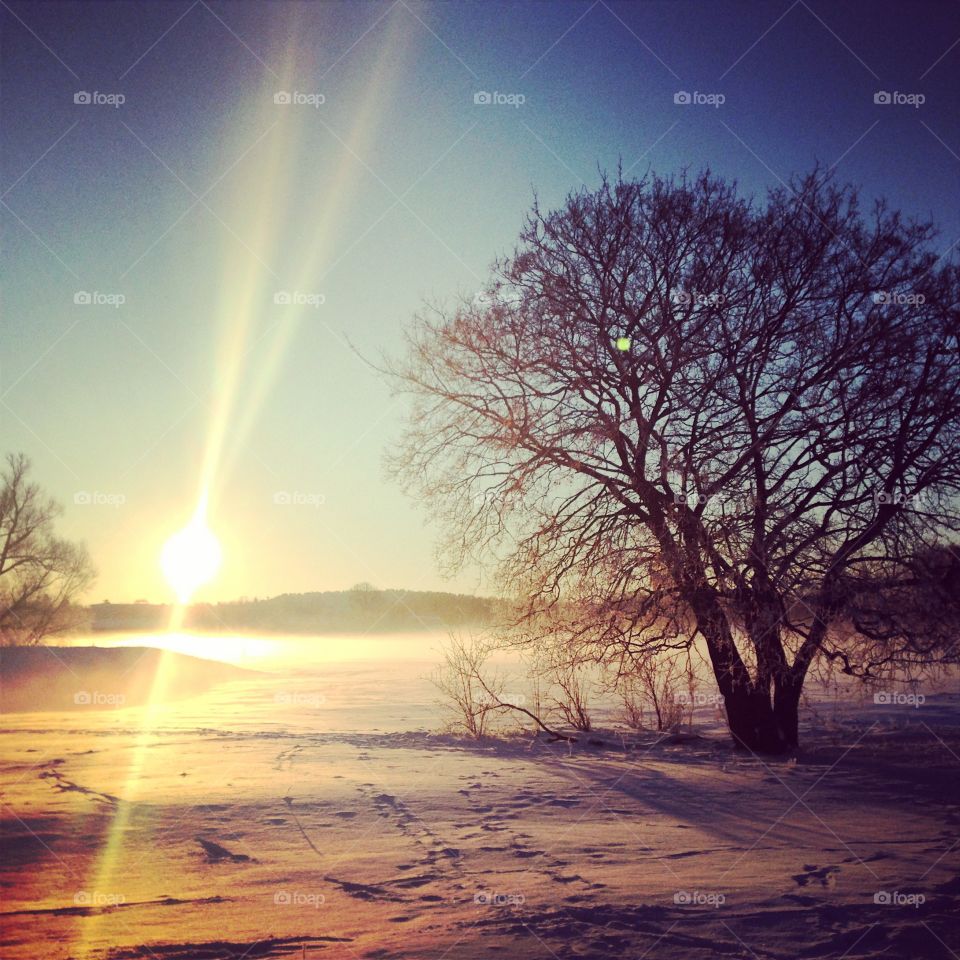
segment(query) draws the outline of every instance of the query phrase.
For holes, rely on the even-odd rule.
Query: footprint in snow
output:
[[[211,841],[206,840],[200,837],[196,837],[195,839],[205,852],[208,862],[215,863],[226,861],[237,862],[245,862],[252,861],[250,857],[244,854],[236,854],[219,844]]]
[[[804,872],[796,875],[792,878],[798,886],[804,887],[817,882],[824,887],[835,887],[837,880],[837,875],[840,871],[840,866],[819,867],[815,865],[805,864],[803,868]]]

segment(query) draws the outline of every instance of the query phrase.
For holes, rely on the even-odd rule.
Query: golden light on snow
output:
[[[170,537],[163,546],[160,562],[162,570],[168,582],[175,592],[181,604],[185,604],[199,588],[208,583],[216,576],[222,562],[222,550],[218,539],[208,526],[202,511],[198,511],[188,525]]]

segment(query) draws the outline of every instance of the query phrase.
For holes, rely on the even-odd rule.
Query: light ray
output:
[[[206,522],[225,479],[236,460],[277,375],[283,359],[304,316],[304,307],[292,303],[267,344],[261,346],[255,335],[265,311],[273,309],[273,290],[266,280],[267,271],[252,267],[245,259],[225,260],[221,280],[221,302],[217,316],[219,336],[215,375],[216,388],[199,477],[197,504],[191,524],[211,532]],[[387,18],[388,29],[331,182],[319,186],[311,199],[316,227],[290,274],[295,278],[289,289],[313,292],[314,278],[321,276],[321,264],[338,242],[337,226],[357,186],[362,166],[356,159],[368,151],[380,117],[389,102],[411,33],[399,16]],[[237,207],[251,212],[260,232],[251,246],[270,264],[269,249],[278,257],[285,203],[302,210],[304,198],[293,194],[297,168],[306,159],[298,153],[310,115],[291,108],[266,141],[266,151],[253,174],[243,178],[236,189]],[[165,709],[175,671],[170,650],[162,650],[147,703],[140,709],[138,732],[131,753],[126,778],[107,836],[91,872],[93,890],[110,891],[118,884],[124,836],[140,793],[149,749]],[[262,89],[263,114],[259,119],[264,128],[276,121],[273,91],[294,88],[298,74],[293,42],[278,77]],[[84,960],[92,954],[103,919],[95,914],[88,919],[74,948],[78,960]],[[168,635],[180,632],[192,590],[182,589],[170,616]]]

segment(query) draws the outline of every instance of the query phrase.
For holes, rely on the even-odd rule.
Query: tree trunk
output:
[[[712,608],[701,600],[698,610],[695,605],[700,632],[704,636],[717,682],[724,699],[729,729],[737,746],[752,752],[777,755],[785,752],[792,746],[783,735],[771,700],[769,683],[759,685],[753,682],[730,634],[729,627],[718,608]]]
[[[774,694],[772,702],[769,691],[758,689],[756,685],[731,689],[724,693],[726,712],[731,733],[737,745],[752,752],[775,755],[782,754],[798,747],[798,725],[800,696],[803,682],[792,677],[774,682]]]
[[[768,693],[751,685],[735,687],[724,693],[725,704],[729,728],[737,746],[756,753],[780,755],[795,745],[796,733],[794,721],[793,744],[787,737]]]
[[[774,702],[773,711],[778,729],[785,742],[787,749],[799,747],[798,728],[799,706],[803,683],[803,676],[798,677],[791,676],[783,680],[777,680],[775,684]]]
[[[736,647],[728,621],[714,594],[706,588],[691,591],[691,604],[701,634],[705,640],[718,686],[724,699],[729,729],[737,746],[757,754],[782,755],[798,745],[798,710],[805,669],[793,671],[788,668],[779,643],[779,635],[767,620],[755,623],[757,639],[754,644],[758,657],[758,679],[752,678]]]

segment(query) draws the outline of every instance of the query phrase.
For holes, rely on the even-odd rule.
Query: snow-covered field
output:
[[[0,718],[4,798],[0,954],[5,960],[52,958],[444,958],[828,958],[947,958],[960,956],[958,853],[960,849],[960,707],[955,686],[925,691],[922,705],[876,704],[870,699],[815,696],[805,716],[801,761],[765,762],[732,752],[711,708],[697,711],[697,736],[636,735],[617,730],[613,704],[597,709],[599,731],[575,745],[548,744],[526,732],[479,744],[444,733],[428,674],[442,636],[374,638],[167,638],[167,647],[257,670],[193,696],[178,697],[176,671],[158,677],[152,701],[139,707],[116,704],[123,677],[66,710],[6,713]]]

